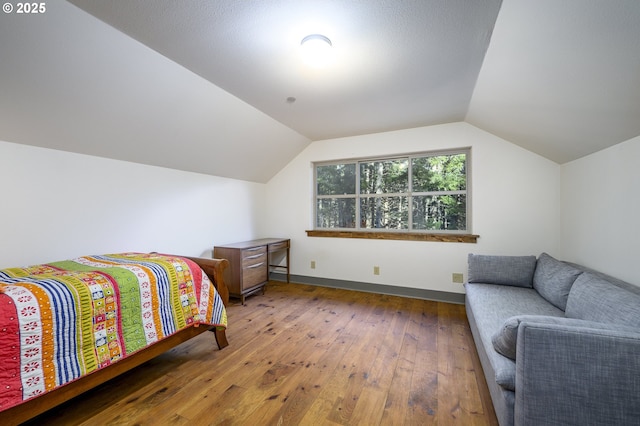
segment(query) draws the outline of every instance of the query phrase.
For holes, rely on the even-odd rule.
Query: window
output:
[[[470,152],[469,148],[454,151],[423,153],[387,158],[376,158],[315,164],[315,230],[383,231],[398,232],[469,233],[468,213],[470,202],[468,175]]]

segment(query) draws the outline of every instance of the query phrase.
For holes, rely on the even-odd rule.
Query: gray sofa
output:
[[[544,253],[539,256],[503,256],[469,255],[466,289],[466,312],[500,426],[545,425],[640,425],[640,288],[581,266],[560,261]]]

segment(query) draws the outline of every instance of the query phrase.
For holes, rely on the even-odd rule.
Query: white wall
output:
[[[568,260],[582,264],[640,286],[640,275],[637,264],[640,253],[640,174],[637,169],[640,164],[640,136],[562,166],[562,228],[561,253]]]
[[[463,293],[463,285],[451,283],[451,273],[462,272],[466,275],[467,254],[471,252],[487,254],[539,254],[544,251],[557,256],[560,218],[560,166],[539,156],[465,123],[456,123],[391,132],[314,142],[301,153],[267,184],[267,224],[270,235],[292,238],[291,261],[291,274],[401,286],[423,289]],[[476,244],[325,238],[307,238],[305,230],[312,229],[313,202],[312,162],[463,147],[472,146],[472,232],[481,236]],[[373,275],[373,265],[380,266],[380,276]],[[310,269],[310,260],[316,260],[316,269]]]
[[[265,185],[71,153],[4,142],[0,142],[0,268],[54,261],[81,255],[110,253],[124,251],[157,251],[196,256],[210,256],[213,245],[258,237],[265,190]]]
[[[370,135],[314,142],[265,185],[40,148],[0,141],[0,268],[58,260],[80,255],[127,251],[160,251],[191,255],[210,256],[212,245],[268,236],[292,237],[292,274],[462,293],[462,286],[451,283],[451,272],[466,272],[466,257],[469,252],[492,254],[539,254],[542,250],[563,259],[577,262],[640,285],[636,264],[640,237],[640,174],[636,173],[640,150],[640,137],[561,166],[463,122]],[[304,231],[312,228],[312,162],[318,161],[459,147],[472,146],[472,232],[481,235],[477,244],[318,238],[307,237]],[[373,265],[380,266],[380,276],[373,275]],[[312,259],[318,263],[313,271],[308,264]]]

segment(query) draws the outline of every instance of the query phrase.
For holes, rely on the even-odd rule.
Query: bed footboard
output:
[[[229,301],[229,292],[225,280],[225,274],[228,270],[229,264],[228,260],[224,259],[218,259],[182,256],[193,261],[201,267],[215,286],[226,307]]]
[[[215,286],[225,306],[228,306],[229,300],[229,292],[225,282],[225,271],[228,271],[229,263],[227,259],[218,259],[195,257],[185,257],[193,261],[201,267]],[[215,333],[215,337],[219,350],[227,346],[228,346],[225,329],[214,327],[209,330]]]

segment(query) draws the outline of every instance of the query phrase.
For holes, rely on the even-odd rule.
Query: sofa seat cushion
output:
[[[492,342],[495,350],[499,353],[513,360],[516,360],[517,337],[519,327],[522,322],[537,324],[550,324],[577,327],[594,330],[637,332],[637,329],[630,327],[571,318],[535,315],[518,315],[509,318],[504,322],[502,327],[492,336]]]
[[[481,339],[481,343],[494,372],[496,382],[505,389],[515,390],[515,362],[497,352],[493,347],[492,338],[495,332],[499,330],[508,317],[519,315],[540,315],[564,317],[563,311],[551,304],[539,295],[533,288],[475,283],[466,283],[465,287],[466,291],[466,302],[469,308],[473,313]]]
[[[544,298],[558,308],[565,310],[570,290],[573,284],[582,271],[566,263],[556,259],[546,253],[542,253],[539,257],[536,266],[533,279],[533,286],[540,294]]]
[[[533,285],[533,278],[537,260],[535,256],[500,256],[480,255],[468,254],[468,282],[473,283],[499,284],[531,288]]]
[[[626,326],[640,327],[640,295],[619,287],[602,277],[589,272],[585,272],[577,278],[570,291],[566,308],[566,317]]]

